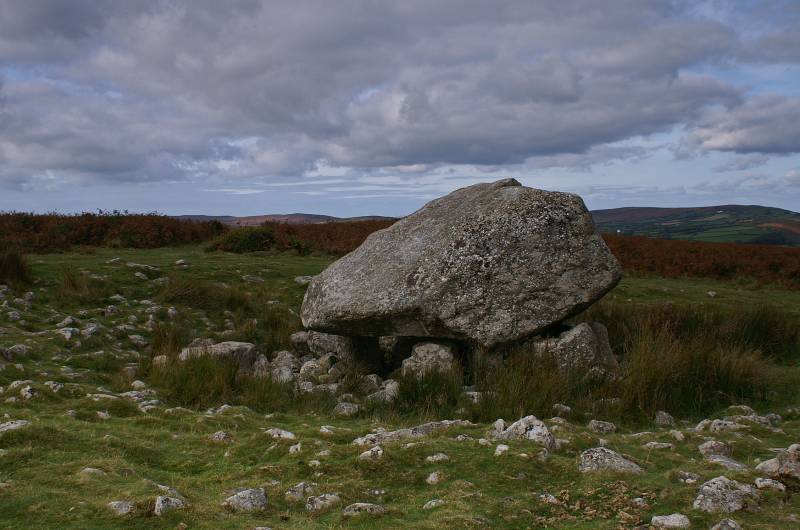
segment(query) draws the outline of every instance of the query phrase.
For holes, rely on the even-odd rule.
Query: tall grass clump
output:
[[[213,312],[220,312],[227,310],[234,312],[250,309],[251,302],[246,292],[242,288],[231,286],[225,286],[183,274],[176,274],[169,277],[169,281],[164,286],[156,297],[157,302],[169,304],[177,304]]]
[[[110,288],[104,281],[93,278],[89,275],[79,272],[72,268],[67,267],[61,270],[60,278],[55,290],[55,296],[56,300],[59,304],[68,306],[73,305],[78,305],[82,306],[94,303],[98,303],[112,294]]]
[[[672,336],[668,327],[642,326],[633,331],[627,338],[622,366],[623,379],[619,389],[623,410],[651,417],[657,410],[665,410],[671,413],[684,416],[696,416],[736,403],[755,403],[765,400],[771,384],[770,362],[765,359],[759,351],[740,346],[720,344],[708,337],[676,338]]]
[[[606,397],[608,393],[607,384],[587,381],[584,373],[565,373],[559,370],[555,357],[547,352],[535,352],[529,347],[522,346],[511,349],[505,356],[478,351],[473,355],[471,372],[476,389],[481,393],[481,399],[472,408],[473,419],[477,421],[492,421],[498,418],[514,419],[531,414],[548,418],[552,413],[552,406],[557,403],[568,403],[574,408],[583,410],[590,407],[592,401]]]
[[[171,403],[186,407],[197,408],[205,408],[222,404],[241,405],[260,412],[282,412],[331,411],[336,401],[331,393],[308,393],[295,395],[294,384],[274,381],[269,377],[256,377],[251,374],[241,372],[236,360],[216,358],[212,356],[205,355],[191,357],[183,361],[174,356],[169,358],[167,363],[151,366],[149,382],[159,390],[159,394]]]
[[[31,266],[26,256],[16,249],[7,249],[0,252],[0,283],[28,283],[31,278]]]
[[[399,389],[398,397],[392,404],[391,409],[399,414],[416,416],[422,419],[453,417],[459,404],[462,392],[463,378],[461,367],[455,366],[451,369],[445,371],[435,370],[429,371],[419,377],[412,374],[402,375],[397,378]]]
[[[276,240],[274,231],[270,228],[264,227],[247,227],[232,230],[222,235],[215,239],[208,245],[207,250],[212,251],[220,251],[236,253],[245,253],[271,250],[275,245]]]

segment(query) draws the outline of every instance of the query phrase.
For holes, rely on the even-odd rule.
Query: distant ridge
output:
[[[295,213],[290,214],[272,214],[253,216],[243,216],[239,217],[231,216],[184,215],[174,216],[175,218],[198,221],[218,221],[227,225],[240,226],[257,226],[267,222],[271,222],[293,224],[308,224],[338,222],[366,221],[371,220],[393,220],[393,217],[375,216],[362,216],[342,218],[333,216],[315,214]]]
[[[667,239],[678,239],[711,242],[724,242],[800,246],[800,213],[777,208],[754,205],[722,205],[718,206],[665,208],[651,207],[630,207],[596,210],[591,212],[599,232],[643,236]],[[272,222],[292,224],[306,224],[374,220],[392,220],[396,218],[381,216],[364,216],[343,218],[317,214],[294,213],[251,216],[216,216],[192,215],[174,216],[179,218],[201,221],[216,220],[231,226],[257,226],[265,222]]]

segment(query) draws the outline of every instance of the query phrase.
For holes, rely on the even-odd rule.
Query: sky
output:
[[[315,0],[0,0],[0,211],[73,212],[113,209],[171,214],[245,215],[303,212],[344,216],[408,214],[435,197],[477,182],[514,177],[527,186],[579,193],[590,208],[759,204],[800,211],[800,0],[503,0],[405,0],[401,1]]]

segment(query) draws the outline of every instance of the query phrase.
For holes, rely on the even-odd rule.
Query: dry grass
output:
[[[28,283],[31,279],[31,267],[27,257],[16,249],[7,249],[0,252],[0,283]]]

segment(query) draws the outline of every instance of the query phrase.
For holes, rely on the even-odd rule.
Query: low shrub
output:
[[[236,253],[243,253],[265,251],[275,248],[276,239],[274,231],[270,228],[264,227],[247,227],[232,230],[219,237],[210,243],[206,250],[215,251],[220,251]]]
[[[135,248],[153,248],[206,241],[224,232],[227,228],[218,221],[202,222],[174,218],[157,214],[134,214],[116,211],[100,211],[96,213],[83,213],[75,215],[22,213],[18,212],[0,213],[0,248],[14,246],[29,252],[43,253],[67,251],[74,247],[94,247],[99,246]]]
[[[31,266],[26,256],[16,249],[7,249],[0,252],[0,283],[28,283],[31,278]]]

